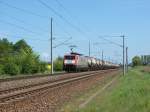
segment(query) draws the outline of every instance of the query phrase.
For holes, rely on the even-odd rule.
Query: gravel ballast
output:
[[[61,105],[65,104],[63,103],[69,101],[74,95],[75,94],[82,92],[89,88],[93,85],[97,83],[102,80],[103,77],[110,75],[118,74],[120,72],[116,71],[112,71],[114,72],[97,75],[93,77],[86,79],[85,79],[78,81],[63,85],[56,88],[50,89],[41,93],[31,97],[32,96],[25,98],[27,99],[11,102],[7,104],[0,105],[0,112],[54,112],[59,109],[60,109]]]

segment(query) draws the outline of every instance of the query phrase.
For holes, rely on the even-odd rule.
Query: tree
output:
[[[62,71],[63,69],[63,58],[59,56],[60,57],[56,58],[56,60],[54,62],[54,70],[57,71]]]
[[[27,44],[25,40],[21,39],[23,40],[20,40],[14,44],[14,50],[18,52],[20,52],[25,51],[23,52],[27,53],[31,54],[32,52],[32,48]]]
[[[9,55],[13,52],[13,43],[9,42],[6,38],[2,38],[4,39],[0,39],[0,58],[2,58]]]
[[[134,58],[133,56],[132,62],[133,66],[137,66],[141,65],[141,58],[139,56],[135,56]]]
[[[0,39],[0,74],[8,74],[12,75],[21,74],[27,74],[34,73],[43,72],[47,70],[46,65],[46,63],[42,62],[37,54],[33,52],[32,48],[27,44],[25,40],[21,40],[17,41],[14,45],[13,43],[8,41],[8,40],[4,38],[5,39]]]
[[[46,66],[43,65],[43,66],[40,65],[44,63],[43,62],[39,60],[39,56],[33,53],[31,54],[27,54],[23,52],[20,54],[19,54],[18,58],[17,63],[20,67],[21,69],[21,73],[25,74],[34,73],[42,72],[46,70]]]

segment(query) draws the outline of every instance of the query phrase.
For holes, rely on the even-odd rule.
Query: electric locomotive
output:
[[[71,52],[71,53],[64,56],[63,69],[64,71],[71,72],[86,71],[92,70],[96,70],[107,69],[118,68],[119,66],[118,64],[114,64],[110,62],[101,60],[93,57],[85,56],[84,56],[81,54],[73,52]]]

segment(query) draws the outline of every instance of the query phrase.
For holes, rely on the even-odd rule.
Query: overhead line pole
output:
[[[126,47],[126,72],[128,72],[128,47]]]
[[[102,64],[103,66],[104,58],[103,60],[104,54],[102,50]]]
[[[89,43],[89,58],[91,55],[91,49],[90,40]]]
[[[122,45],[119,44],[109,40],[103,38],[103,40],[110,42],[112,44],[114,44],[122,48],[123,50],[123,62],[122,63],[123,75],[125,75],[126,71],[125,58],[125,36],[123,35],[121,36],[112,36],[115,37],[122,37],[123,43]]]
[[[52,27],[53,29],[53,25],[52,22],[53,24],[53,19],[51,17],[51,74],[53,74],[53,30]]]
[[[123,75],[125,75],[125,36],[124,35],[120,37],[124,38],[123,39]]]

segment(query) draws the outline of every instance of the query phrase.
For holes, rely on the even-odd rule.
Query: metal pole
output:
[[[102,66],[103,64],[103,50],[102,52]]]
[[[91,49],[90,40],[89,42],[89,58],[91,54]]]
[[[51,74],[53,74],[53,33],[52,26],[53,28],[52,24],[53,20],[51,17]]]
[[[128,72],[128,47],[126,47],[126,72]]]
[[[103,50],[102,52],[102,62],[103,60]]]
[[[125,36],[124,35],[122,36],[123,40],[123,75],[125,75],[125,41],[124,40]]]

